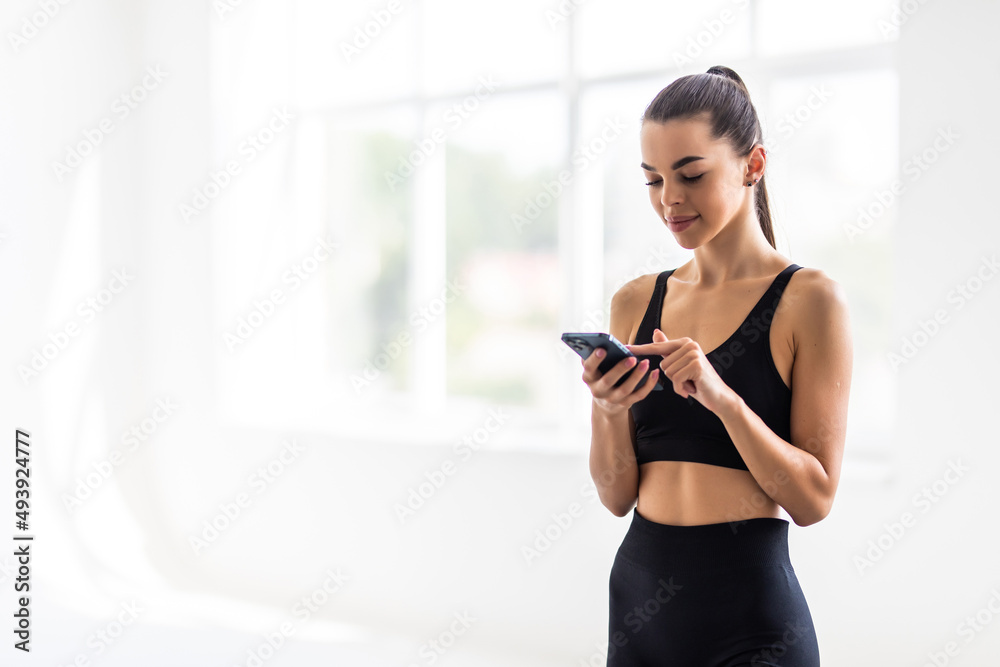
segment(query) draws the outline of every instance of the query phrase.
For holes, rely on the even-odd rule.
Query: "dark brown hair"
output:
[[[736,71],[724,66],[713,66],[705,73],[693,74],[680,77],[661,90],[647,107],[641,119],[643,123],[647,121],[663,123],[671,119],[687,119],[705,114],[711,127],[712,138],[717,139],[725,137],[739,156],[748,156],[754,146],[762,140],[761,125],[745,84]],[[776,248],[765,181],[763,173],[755,187],[755,205],[757,217],[765,237],[772,247]]]

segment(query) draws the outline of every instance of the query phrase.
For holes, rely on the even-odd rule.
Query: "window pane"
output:
[[[553,29],[545,15],[549,5],[532,0],[510,0],[500,3],[477,3],[458,0],[425,0],[421,4],[423,33],[420,57],[425,93],[436,94],[466,89],[482,76],[493,76],[504,87],[533,82],[552,80],[564,72],[566,60],[566,30]]]
[[[344,385],[337,391],[348,396],[374,395],[407,389],[411,347],[400,343],[400,335],[407,332],[410,221],[413,216],[413,182],[405,165],[417,139],[415,114],[405,111],[336,118],[330,122],[328,196],[331,234],[342,241],[342,252],[331,268],[328,318],[332,326],[328,339],[331,374]]]
[[[812,3],[793,0],[756,0],[757,12],[756,32],[758,54],[765,56],[843,48],[880,43],[898,39],[898,30],[894,23],[893,10],[899,3],[895,0],[848,0],[835,3]]]
[[[575,55],[580,75],[591,77],[624,72],[662,70],[666,83],[682,71],[698,71],[728,59],[745,57],[749,54],[751,15],[746,0],[715,0],[697,3],[653,0],[626,0],[621,2],[594,2],[583,5],[577,11],[579,18],[579,38]]]
[[[447,151],[447,277],[463,285],[463,291],[447,307],[447,382],[449,394],[474,395],[507,404],[525,404],[549,412],[554,409],[559,368],[551,351],[557,342],[561,284],[557,247],[558,197],[545,199],[544,184],[556,178],[565,144],[565,107],[555,94],[526,94],[492,100],[449,136]]]
[[[386,184],[386,173],[397,167],[397,156],[413,147],[407,130],[415,126],[413,114],[388,111],[359,118],[301,117],[284,147],[275,147],[254,162],[213,205],[217,264],[216,294],[219,340],[220,403],[225,413],[254,424],[282,428],[290,420],[315,418],[315,404],[328,405],[336,397],[339,419],[345,422],[353,413],[344,407],[407,388],[408,348],[401,346],[400,354],[384,354],[405,323],[408,258],[407,240],[413,198],[405,181],[393,192]]]

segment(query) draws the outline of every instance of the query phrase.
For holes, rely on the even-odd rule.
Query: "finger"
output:
[[[665,359],[660,365],[666,377],[670,379],[673,389],[677,394],[683,397],[688,395],[683,386],[684,381],[688,379],[685,373],[689,363],[689,360],[682,358],[668,364]]]
[[[655,354],[659,354],[664,356],[668,355],[680,347],[682,343],[678,341],[662,341],[642,344],[630,345],[626,346],[632,353],[638,355]]]
[[[645,383],[638,389],[629,396],[634,399],[631,403],[637,402],[646,398],[655,387],[660,373],[659,368],[652,370],[649,374]]]
[[[643,377],[650,365],[649,359],[643,359],[635,368],[635,369],[626,381],[622,383],[622,387],[628,387],[629,396],[633,395],[639,387],[640,383],[644,388],[647,383],[643,382]],[[646,380],[650,379],[646,376]]]
[[[601,381],[603,381],[608,391],[617,390],[618,388],[614,386],[628,371],[636,366],[639,360],[635,356],[630,356],[618,362],[601,377]]]
[[[584,375],[583,376],[584,381],[590,384],[599,380],[603,374],[599,367],[605,360],[607,356],[607,351],[603,348],[596,348],[587,358],[583,360]]]
[[[610,391],[621,376],[624,375],[631,366],[629,361],[635,362],[635,357],[628,357],[619,361],[606,372],[602,374],[598,367],[604,358],[593,359],[598,355],[596,349],[585,361],[585,371],[583,377],[584,381],[590,384],[595,384],[606,379],[605,385],[606,389],[603,391]]]
[[[583,365],[586,370],[595,370],[603,360],[606,355],[606,351],[602,348],[597,348],[592,353],[582,360]]]
[[[666,375],[672,379],[674,375],[693,363],[697,363],[698,356],[698,352],[694,350],[677,355],[676,358],[665,357],[659,365]]]
[[[668,371],[668,374],[677,394],[685,398],[691,395],[694,388],[694,365],[695,361],[689,358],[683,358],[671,364]]]
[[[649,359],[643,359],[633,367],[634,369],[630,376],[624,381],[618,389],[623,390],[626,396],[631,395],[639,384],[646,372],[649,366]]]

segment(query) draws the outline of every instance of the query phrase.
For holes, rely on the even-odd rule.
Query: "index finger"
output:
[[[585,369],[590,370],[596,369],[600,364],[606,358],[607,350],[602,347],[597,347],[585,358],[581,360]],[[603,350],[605,356],[598,356],[598,351]]]
[[[650,354],[659,354],[665,356],[673,352],[676,348],[680,346],[679,342],[673,340],[669,341],[630,345],[625,345],[632,353],[637,355]]]

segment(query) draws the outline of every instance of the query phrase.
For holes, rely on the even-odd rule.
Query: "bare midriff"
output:
[[[780,506],[764,492],[763,488],[749,471],[687,461],[649,461],[640,465],[637,510],[643,517],[655,522],[673,525],[692,525],[736,521],[761,517],[782,518]],[[747,313],[770,282],[769,278],[760,280],[743,294],[726,293],[708,296],[685,290],[671,283],[661,316],[660,322],[690,321],[690,313],[698,312],[703,323],[688,329],[693,334],[684,334],[681,330],[663,332],[670,338],[688,335],[706,350],[714,349],[734,328],[733,313]],[[779,306],[772,320],[769,338],[774,365],[786,386],[790,386],[793,361],[792,340],[787,314]],[[632,344],[646,305],[638,303],[630,338]],[[647,295],[652,293],[655,275],[649,275]],[[705,304],[715,304],[708,313]],[[701,341],[717,344],[706,347]]]
[[[781,518],[779,506],[763,490],[749,471],[686,461],[652,461],[640,464],[637,510],[643,517],[655,522],[674,525],[690,525],[736,521],[759,517]]]

